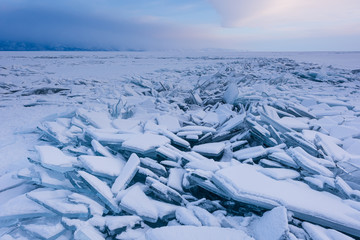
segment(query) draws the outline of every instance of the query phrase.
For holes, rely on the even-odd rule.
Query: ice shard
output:
[[[157,209],[153,203],[138,186],[134,186],[123,196],[120,202],[120,207],[125,211],[131,214],[135,214],[139,216],[146,221],[153,222],[153,223],[157,222],[158,218],[158,213]]]
[[[41,217],[52,217],[56,216],[56,214],[35,202],[27,198],[25,194],[23,194],[9,200],[5,203],[0,206],[0,224],[6,224],[6,221],[21,219]]]
[[[134,153],[130,156],[130,157],[125,165],[114,182],[111,188],[111,191],[115,194],[116,194],[127,186],[135,175],[137,171],[140,164],[140,160],[138,156]]]
[[[17,171],[13,172],[10,172],[5,174],[1,176],[0,177],[0,192],[2,192],[12,188],[14,188],[24,183],[25,182],[23,179],[19,179],[17,176]]]
[[[112,157],[93,156],[89,155],[82,155],[78,158],[82,165],[83,167],[92,174],[102,177],[112,178],[116,178],[120,173],[126,162],[123,160],[118,158]]]
[[[43,166],[50,169],[61,172],[65,172],[74,170],[74,166],[78,165],[77,159],[74,157],[69,156],[65,155],[62,151],[55,147],[51,146],[36,146],[36,150],[37,150],[40,156],[39,163]]]
[[[25,231],[28,232],[31,237],[35,239],[49,240],[58,239],[62,234],[66,232],[66,230],[59,220],[59,218],[52,219],[50,218],[39,218],[41,219],[37,219],[33,220],[30,224],[25,224],[20,227]]]
[[[71,218],[85,219],[89,218],[89,210],[87,206],[83,204],[71,203],[67,198],[71,193],[70,191],[66,190],[42,189],[37,189],[33,191],[26,194],[28,198],[41,205],[60,216]]]
[[[199,145],[194,146],[192,149],[194,151],[203,155],[207,157],[219,157],[223,152],[225,147],[225,143],[223,142],[218,142],[216,143],[207,143]]]
[[[286,208],[282,206],[276,207],[269,211],[265,213],[262,217],[251,222],[248,227],[250,230],[251,234],[255,239],[260,240],[270,240],[289,239],[289,232],[287,212]]]
[[[172,132],[177,132],[181,127],[178,118],[175,117],[170,115],[162,115],[156,118],[156,119],[159,125],[166,126],[167,129]]]
[[[139,225],[142,221],[142,220],[139,216],[133,215],[124,215],[122,216],[105,216],[105,224],[107,228],[108,228],[110,232],[114,233],[118,231],[120,231],[125,228],[132,228],[137,225]]]
[[[329,177],[334,177],[334,175],[330,170],[323,166],[311,159],[313,159],[314,158],[307,157],[306,152],[301,149],[302,148],[297,147],[295,148],[289,148],[288,152],[293,158],[299,166],[305,170],[314,174],[318,174],[323,175]]]
[[[144,134],[139,134],[132,137],[122,143],[122,149],[144,155],[148,154],[152,152],[155,152],[156,148],[157,148],[166,144],[170,143],[170,139],[167,138],[167,137],[150,133],[146,133]]]
[[[202,226],[219,227],[220,227],[220,223],[218,219],[209,212],[206,210],[200,207],[196,206],[188,206],[188,209],[192,210],[194,214],[199,220],[201,222]]]
[[[222,169],[216,172],[212,180],[218,187],[228,193],[234,200],[268,209],[281,205],[285,206],[287,209],[293,212],[295,217],[331,228],[356,236],[360,236],[360,211],[350,207],[342,201],[342,199],[329,193],[315,191],[302,182],[291,180],[275,180],[259,172],[257,167],[245,164],[243,164],[228,168]],[[329,211],[329,208],[338,209],[335,211]]]
[[[170,203],[175,203],[180,205],[184,204],[186,200],[175,190],[169,187],[157,180],[152,178],[148,177],[145,183],[149,186],[149,190],[158,197]]]
[[[256,147],[245,148],[234,152],[234,156],[237,160],[242,161],[250,158],[255,159],[260,158],[266,156],[267,152],[267,151],[264,147],[260,146],[254,146]]]
[[[97,196],[115,213],[119,213],[121,211],[120,210],[116,203],[110,188],[106,183],[95,176],[88,173],[84,171],[78,171],[78,173],[83,181],[87,184],[90,189],[92,189]]]
[[[195,215],[193,211],[188,209],[184,207],[178,207],[176,211],[176,217],[177,221],[183,225],[194,226],[202,226],[201,222],[199,220]]]
[[[307,222],[303,222],[302,225],[302,226],[304,229],[309,235],[313,240],[330,240],[335,239],[348,240],[352,240],[354,239],[340,232],[336,231],[332,229],[328,229],[321,227],[322,226],[312,224]]]
[[[93,146],[94,152],[95,152],[103,156],[108,157],[114,157],[112,153],[106,148],[97,141],[98,140],[93,139],[91,142],[92,148]]]

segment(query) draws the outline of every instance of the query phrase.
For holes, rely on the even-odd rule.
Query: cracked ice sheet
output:
[[[0,208],[0,225],[4,224],[7,221],[18,219],[26,218],[47,217],[51,217],[56,216],[55,213],[54,213],[40,205],[36,203],[28,198],[27,198],[25,194],[23,194],[11,199],[7,202],[1,205]]]
[[[30,236],[35,239],[58,239],[59,236],[63,234],[66,230],[60,222],[58,218],[50,219],[52,218],[37,218],[39,219],[35,219],[29,224],[25,224],[20,227],[31,234],[30,235]]]
[[[73,192],[66,190],[59,190],[40,188],[26,194],[27,197],[37,203],[52,211],[60,216],[75,218],[88,218],[89,214],[89,209],[85,204],[81,204],[73,203],[68,200],[68,196]]]
[[[275,180],[261,173],[258,167],[245,164],[239,164],[239,165],[217,171],[212,179],[217,186],[227,192],[233,199],[250,204],[269,209],[279,205],[283,205],[289,210],[293,212],[296,217],[312,222],[316,223],[358,236],[360,236],[360,211],[356,210],[343,202],[339,197],[326,192],[319,192],[312,189],[307,185],[301,182],[292,180]],[[336,211],[329,211],[329,209],[336,209]]]

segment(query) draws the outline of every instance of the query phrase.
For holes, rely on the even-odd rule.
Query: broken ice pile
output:
[[[169,90],[146,90],[148,85],[142,84],[135,88],[127,87],[127,96],[108,110],[111,112],[81,109],[42,123],[38,130],[44,143],[35,147],[38,157],[28,159],[33,166],[1,176],[1,193],[27,185],[26,192],[10,199],[0,207],[0,235],[2,239],[22,239],[26,238],[49,239],[214,239],[351,239],[360,235],[360,107],[347,95],[326,95],[326,91],[312,91],[268,85],[269,91],[256,91],[262,86],[244,86],[231,79],[226,81],[213,81],[191,92],[187,98],[182,99]]]

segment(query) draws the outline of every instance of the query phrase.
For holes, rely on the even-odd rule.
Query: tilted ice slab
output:
[[[225,143],[223,142],[219,142],[215,143],[207,143],[199,145],[194,146],[192,149],[194,151],[206,156],[212,157],[216,157],[220,155],[223,151],[225,147]]]
[[[68,217],[73,218],[81,218],[85,219],[89,217],[89,212],[88,207],[84,204],[78,203],[80,204],[70,202],[67,197],[73,192],[66,190],[59,190],[40,188],[30,192],[26,194],[27,197],[37,203],[52,211],[60,216]]]
[[[199,227],[203,225],[201,223],[199,220],[195,215],[193,211],[188,209],[184,207],[178,207],[175,212],[177,221],[180,223],[184,225],[197,226]]]
[[[212,180],[218,187],[228,193],[234,200],[254,205],[268,209],[281,205],[285,206],[289,210],[293,212],[295,217],[311,222],[315,223],[357,236],[360,236],[360,212],[346,204],[343,200],[336,196],[326,192],[319,192],[312,189],[307,185],[301,182],[292,180],[275,180],[261,173],[256,166],[240,164],[239,165],[217,171],[214,175]]]
[[[146,234],[146,240],[170,240],[168,239],[176,240],[194,240],[192,239],[201,240],[217,240],[219,239],[236,240],[240,239],[245,240],[250,240],[254,238],[252,238],[242,231],[228,228],[210,227],[181,226],[173,226],[169,227],[164,227],[152,229],[148,230]]]
[[[188,206],[188,209],[192,210],[194,214],[199,220],[203,226],[221,227],[219,220],[209,212],[207,210],[197,206]]]
[[[305,152],[302,148],[298,147],[294,148],[289,148],[288,152],[299,166],[304,169],[315,174],[318,174],[329,177],[334,177],[334,174],[328,169],[322,165],[314,161],[320,161],[322,160],[314,157],[313,157]],[[326,160],[321,161],[326,163]]]
[[[289,128],[296,130],[308,129],[310,127],[304,121],[300,120],[299,119],[299,118],[284,117],[280,119],[279,118],[278,123],[279,123]]]
[[[113,212],[117,213],[121,212],[114,200],[113,195],[109,186],[103,181],[93,175],[88,173],[84,171],[78,171],[78,173],[81,177],[92,190]]]
[[[103,177],[114,178],[118,176],[120,174],[121,170],[125,164],[125,162],[120,159],[110,157],[94,156],[87,155],[83,155],[78,158],[85,168],[93,174],[96,175]]]
[[[335,230],[331,229],[322,228],[321,226],[315,225],[307,222],[303,222],[302,225],[302,226],[304,229],[309,235],[313,240],[337,240],[335,239],[344,240],[352,240],[354,239],[341,233]]]
[[[16,197],[1,205],[0,208],[0,227],[7,223],[5,222],[20,219],[30,218],[43,217],[52,217],[56,214],[35,202],[27,198],[25,194]]]
[[[131,228],[138,224],[142,221],[140,217],[135,215],[125,215],[123,216],[106,216],[105,219],[105,224],[110,231],[115,231],[125,227],[129,227]]]
[[[59,218],[53,218],[55,219],[47,218],[40,218],[36,219],[33,219],[30,224],[25,224],[20,227],[27,232],[32,239],[42,239],[51,240],[58,239],[59,236],[63,234],[66,230],[59,220]]]
[[[103,206],[96,201],[89,197],[85,195],[84,195],[74,192],[67,196],[69,202],[84,204],[88,207],[91,214],[94,215],[103,215],[103,213],[108,213],[108,212],[105,208],[105,206]]]
[[[300,175],[297,171],[289,169],[281,168],[263,168],[259,170],[262,173],[274,179],[279,180],[290,179],[294,179],[300,177]]]
[[[242,149],[237,151],[233,154],[236,159],[240,161],[245,160],[251,158],[258,158],[266,155],[267,153],[266,149],[264,147],[260,146],[254,146],[256,147],[251,147]]]
[[[130,119],[119,119],[121,118],[113,120],[112,124],[115,128],[119,130],[119,133],[140,133],[141,131],[140,122],[141,124],[140,120]]]
[[[166,127],[167,129],[172,132],[177,132],[181,127],[179,121],[176,117],[169,115],[161,115],[163,116],[158,116],[156,119],[159,125],[167,126]]]
[[[97,128],[112,128],[111,121],[108,117],[108,114],[105,112],[99,112],[91,111],[91,112],[84,109],[78,109],[77,111],[77,115],[87,123],[92,125]]]
[[[138,170],[138,167],[140,163],[140,159],[138,157],[134,152],[130,157],[125,165],[122,169],[119,175],[116,179],[111,188],[111,190],[113,194],[117,194],[120,190],[124,189],[130,182],[135,175]]]
[[[95,152],[103,156],[108,157],[114,157],[112,153],[109,153],[111,152],[97,141],[98,140],[93,139],[91,142],[92,147],[94,151]]]
[[[145,220],[151,222],[156,222],[158,218],[158,212],[155,206],[151,201],[138,186],[135,186],[130,189],[129,190],[121,200],[120,205],[120,207],[131,214],[135,214],[139,216]]]
[[[12,188],[14,188],[24,183],[25,182],[23,179],[19,179],[16,175],[17,172],[15,170],[14,172],[10,172],[5,174],[0,177],[0,192],[2,192]]]
[[[75,165],[77,164],[77,159],[74,157],[69,156],[65,155],[62,151],[55,147],[51,146],[36,146],[36,150],[37,150],[40,156],[40,164],[46,168],[61,172],[64,172],[73,170]]]
[[[86,135],[88,135],[92,138],[103,144],[120,144],[132,137],[136,135],[132,133],[117,133],[117,130],[110,129],[112,130],[104,129],[97,129],[91,126],[90,126],[86,128]]]
[[[170,144],[170,139],[167,138],[167,137],[150,133],[146,133],[144,134],[138,134],[130,138],[124,142],[123,141],[122,148],[125,150],[134,152],[142,154],[145,154],[150,152],[155,151],[155,149],[166,144]]]
[[[272,240],[287,239],[289,232],[288,224],[287,211],[285,207],[281,206],[282,207],[277,207],[265,213],[262,217],[251,222],[248,227],[253,237],[258,240]]]

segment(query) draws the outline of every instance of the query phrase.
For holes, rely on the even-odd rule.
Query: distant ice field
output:
[[[250,62],[254,59],[273,59],[286,58],[293,59],[297,62],[311,63],[305,66],[326,67],[330,65],[336,68],[343,68],[349,70],[360,69],[360,52],[243,52],[221,51],[200,51],[196,52],[182,51],[173,51],[169,52],[1,52],[0,61],[0,174],[4,173],[10,170],[27,164],[26,158],[29,149],[33,145],[32,141],[35,136],[31,134],[16,134],[20,132],[28,132],[35,128],[41,119],[52,114],[57,114],[81,106],[94,106],[105,104],[109,100],[115,101],[121,95],[123,82],[128,82],[132,79],[144,78],[157,82],[161,81],[170,84],[182,82],[181,88],[190,88],[197,81],[213,75],[230,67],[237,71],[244,67],[243,62]],[[49,88],[44,92],[32,93],[35,89]]]

